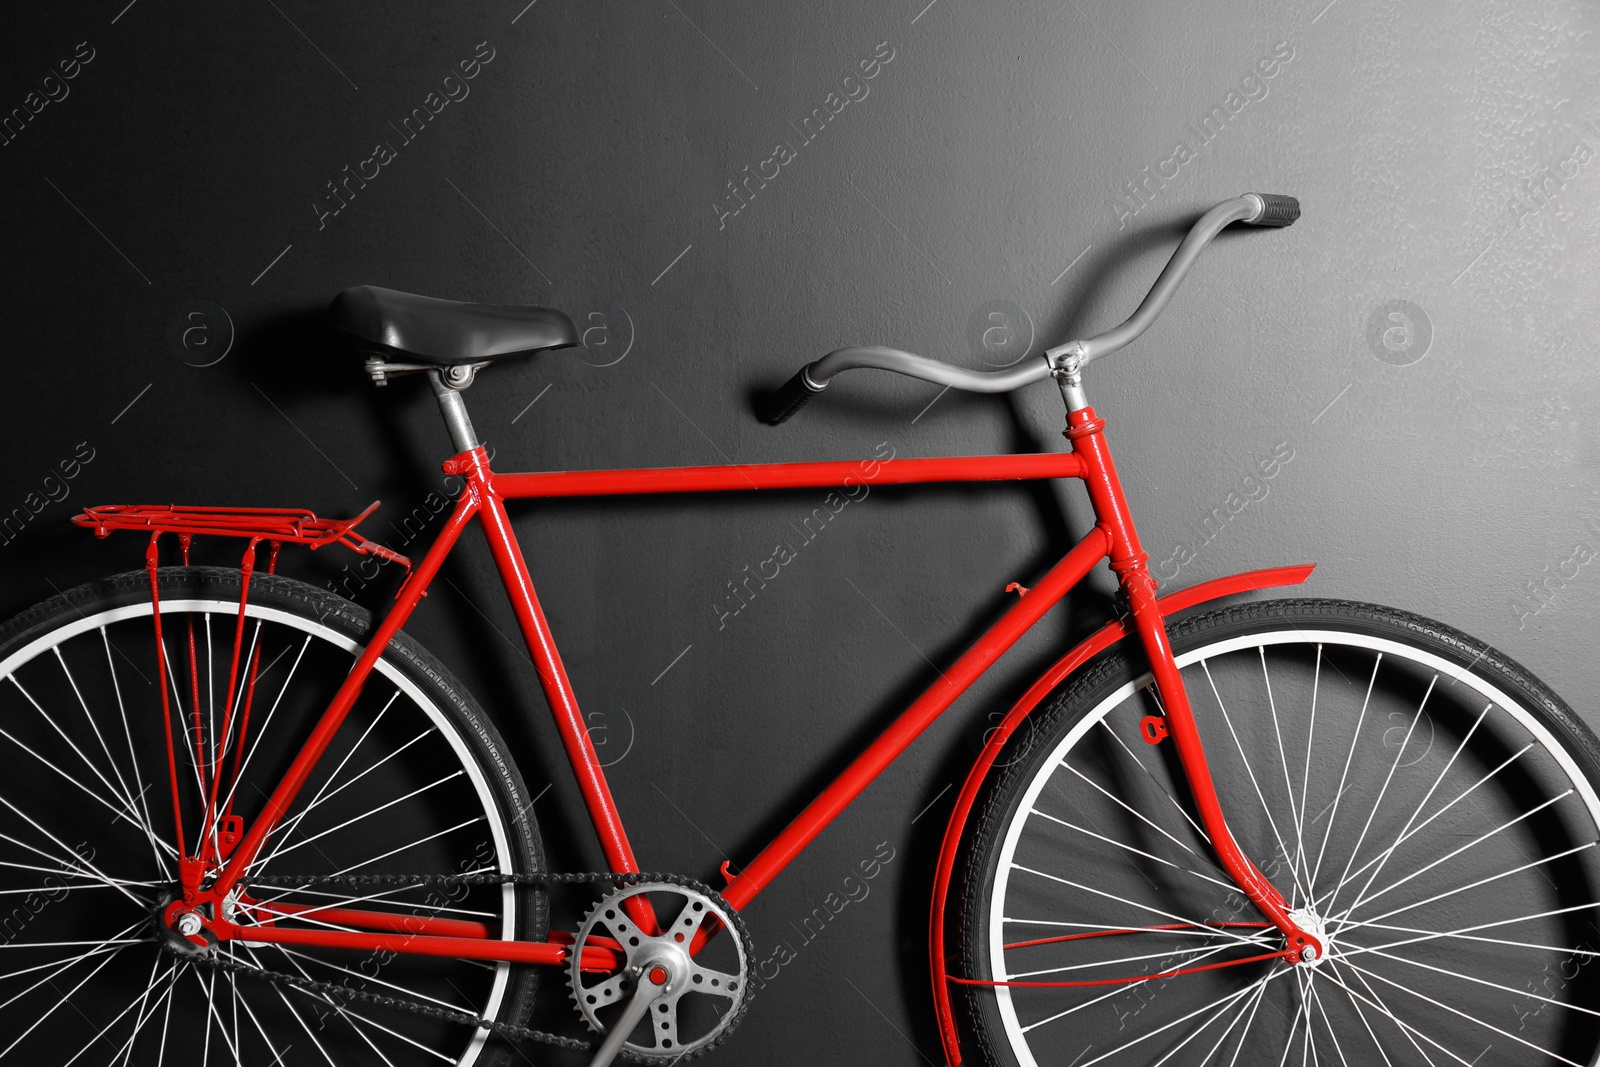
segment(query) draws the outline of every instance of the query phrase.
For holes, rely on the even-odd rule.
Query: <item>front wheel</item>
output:
[[[1600,1057],[1600,965],[1600,743],[1559,698],[1504,655],[1443,625],[1389,609],[1338,601],[1294,600],[1232,606],[1175,623],[1168,630],[1231,829],[1240,845],[1327,947],[1315,964],[1287,962],[1282,938],[1236,889],[1209,847],[1170,742],[1147,744],[1140,721],[1160,711],[1146,665],[1122,651],[1108,654],[1043,704],[992,782],[969,847],[960,976],[969,990],[975,1032],[991,1063],[1014,1067],[1150,1064],[1595,1064]]]

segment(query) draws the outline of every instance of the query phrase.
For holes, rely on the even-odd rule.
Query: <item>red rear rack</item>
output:
[[[143,530],[154,534],[173,533],[188,537],[200,535],[241,537],[255,541],[305,544],[314,550],[336,542],[360,554],[370,554],[411,568],[410,559],[361,536],[354,528],[376,510],[380,503],[376,500],[359,514],[348,520],[323,519],[304,509],[199,507],[170,505],[111,505],[88,508],[72,519],[73,523],[93,530],[97,537],[105,537],[115,530]]]

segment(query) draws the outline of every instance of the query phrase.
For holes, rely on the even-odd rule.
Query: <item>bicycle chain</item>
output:
[[[551,887],[571,885],[597,885],[614,886],[618,883],[662,882],[694,890],[715,900],[732,919],[735,933],[747,949],[747,958],[754,958],[752,942],[740,914],[727,905],[717,892],[701,882],[672,874],[644,872],[598,873],[563,872],[557,873],[422,875],[355,875],[331,876],[263,875],[247,879],[250,885],[298,888],[325,885],[345,886],[408,885],[509,885]],[[244,964],[212,952],[205,955],[180,954],[184,960],[232,974],[250,976],[280,986],[285,985],[326,997],[337,997],[487,1030],[506,1039],[535,1042],[572,1050],[587,1051],[597,1047],[595,1042],[566,1037],[515,1023],[505,1022],[403,998],[354,989],[346,985]],[[736,1017],[730,1021],[725,1032],[731,1032],[755,995],[747,981],[747,991]],[[692,1058],[718,1045],[718,1041],[682,1058]],[[169,945],[167,950],[180,955],[179,950]]]

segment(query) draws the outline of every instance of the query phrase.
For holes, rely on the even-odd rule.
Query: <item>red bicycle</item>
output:
[[[784,420],[844,370],[876,367],[956,388],[996,393],[1052,378],[1065,398],[1067,451],[1046,454],[570,472],[496,473],[468,418],[463,393],[490,362],[578,342],[571,320],[548,309],[457,304],[372,288],[349,289],[335,302],[336,325],[357,339],[371,377],[427,376],[454,445],[443,469],[462,485],[436,541],[414,562],[361,536],[357,524],[290,510],[119,506],[91,508],[74,520],[102,535],[132,529],[148,536],[144,567],[48,600],[0,628],[0,898],[0,1061],[30,1064],[504,1064],[526,1040],[572,1048],[597,1067],[619,1056],[664,1064],[712,1048],[733,1028],[763,977],[740,914],[936,718],[1100,561],[1116,572],[1124,610],[1040,676],[993,730],[958,794],[938,856],[928,935],[934,1003],[948,1062],[961,1063],[963,1039],[997,1065],[1598,1062],[1600,744],[1568,707],[1530,674],[1483,643],[1416,615],[1352,602],[1306,599],[1210,604],[1232,594],[1305,582],[1311,565],[1261,570],[1158,596],[1104,433],[1082,385],[1086,365],[1136,339],[1162,310],[1206,244],[1231,222],[1286,227],[1300,214],[1293,198],[1250,193],[1217,205],[1196,222],[1134,315],[1115,330],[1053,348],[1033,364],[983,374],[885,348],[843,348],[804,368],[778,395],[768,419]],[[641,870],[508,517],[507,500],[1064,477],[1083,481],[1097,522],[765,847],[711,884]],[[402,628],[461,535],[477,519],[508,592],[609,871],[549,872],[522,779],[480,705]],[[273,574],[282,545],[339,545],[410,569],[381,620],[335,595]],[[545,1032],[549,997],[534,1008],[541,969],[558,967],[590,1040]],[[191,565],[195,538],[243,539],[240,567]],[[551,930],[551,895],[565,887],[589,897],[582,919]]]

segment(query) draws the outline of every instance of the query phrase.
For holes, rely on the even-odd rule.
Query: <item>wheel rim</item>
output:
[[[1090,980],[1167,972],[1168,978],[1112,987],[1049,989],[1003,986],[993,989],[1003,1036],[1020,1063],[1061,1062],[1255,1062],[1267,1051],[1263,1004],[1298,1006],[1299,1016],[1276,1026],[1274,1056],[1372,1059],[1377,1044],[1392,1063],[1495,1061],[1595,1062],[1593,970],[1600,932],[1551,942],[1523,936],[1532,927],[1593,930],[1600,800],[1575,759],[1543,723],[1500,687],[1424,649],[1351,631],[1285,628],[1213,642],[1178,656],[1234,834],[1293,904],[1304,907],[1329,931],[1332,959],[1314,968],[1262,962],[1179,976],[1171,972],[1282,949],[1277,931],[1220,924],[1259,919],[1213,861],[1191,817],[1181,813],[1169,756],[1138,741],[1139,718],[1156,710],[1147,674],[1097,702],[1036,766],[1002,838],[987,914],[986,961],[990,978],[1011,981]],[[1387,718],[1397,707],[1366,700],[1366,716],[1338,704],[1352,689],[1344,674],[1364,658],[1376,693],[1398,672],[1396,691],[1415,697],[1428,673],[1440,679],[1413,720]],[[1552,890],[1530,882],[1559,871],[1569,912],[1539,918],[1537,906],[1500,910],[1491,895],[1514,886],[1549,904]],[[1484,858],[1502,860],[1529,837],[1549,843],[1547,851],[1478,869],[1491,882],[1450,892],[1457,872]],[[1274,685],[1253,731],[1239,721],[1248,703],[1229,687],[1252,674]],[[1479,829],[1470,820],[1507,804],[1488,795],[1516,778],[1515,806]],[[1148,890],[1113,892],[1115,864],[1156,880]],[[1201,929],[1132,935],[1081,936],[1118,927],[1192,924]],[[1109,797],[1135,776],[1146,780],[1128,811]],[[1458,711],[1474,701],[1487,707],[1475,730]],[[1496,955],[1523,959],[1519,972],[1485,967]],[[1052,895],[1059,901],[1053,915],[1022,913]],[[1074,865],[1053,869],[1041,860],[1071,855]],[[1379,764],[1366,749],[1375,739],[1387,758]],[[1516,757],[1497,772],[1495,755]]]
[[[8,752],[14,794],[0,778],[0,899],[23,902],[0,927],[0,1031],[0,1061],[122,1064],[227,1061],[297,1064],[369,1059],[386,1064],[479,1062],[486,1034],[366,1004],[343,1003],[248,976],[233,976],[161,950],[152,918],[160,898],[173,892],[174,834],[148,601],[86,615],[37,638],[0,660],[0,751]],[[251,868],[253,876],[511,871],[512,837],[489,781],[458,726],[430,694],[385,657],[322,762]],[[253,734],[218,746],[238,600],[191,595],[161,601],[174,718],[189,723],[196,705],[202,710],[199,735],[205,763],[222,768],[218,809],[231,794],[245,816],[253,816],[315,714],[362,647],[356,640],[313,620],[259,603],[248,606],[242,663],[261,650]],[[511,967],[309,948],[230,942],[219,948],[233,962],[495,1017],[508,1001]],[[512,887],[390,890],[379,887],[342,893],[256,885],[248,915],[296,925],[353,929],[300,910],[346,906],[401,914],[469,918],[497,937],[516,937],[519,903]],[[191,749],[178,748],[189,848],[199,835],[199,798],[208,781]],[[194,618],[197,671],[188,673],[186,620]],[[87,902],[96,893],[114,899],[112,907]]]

